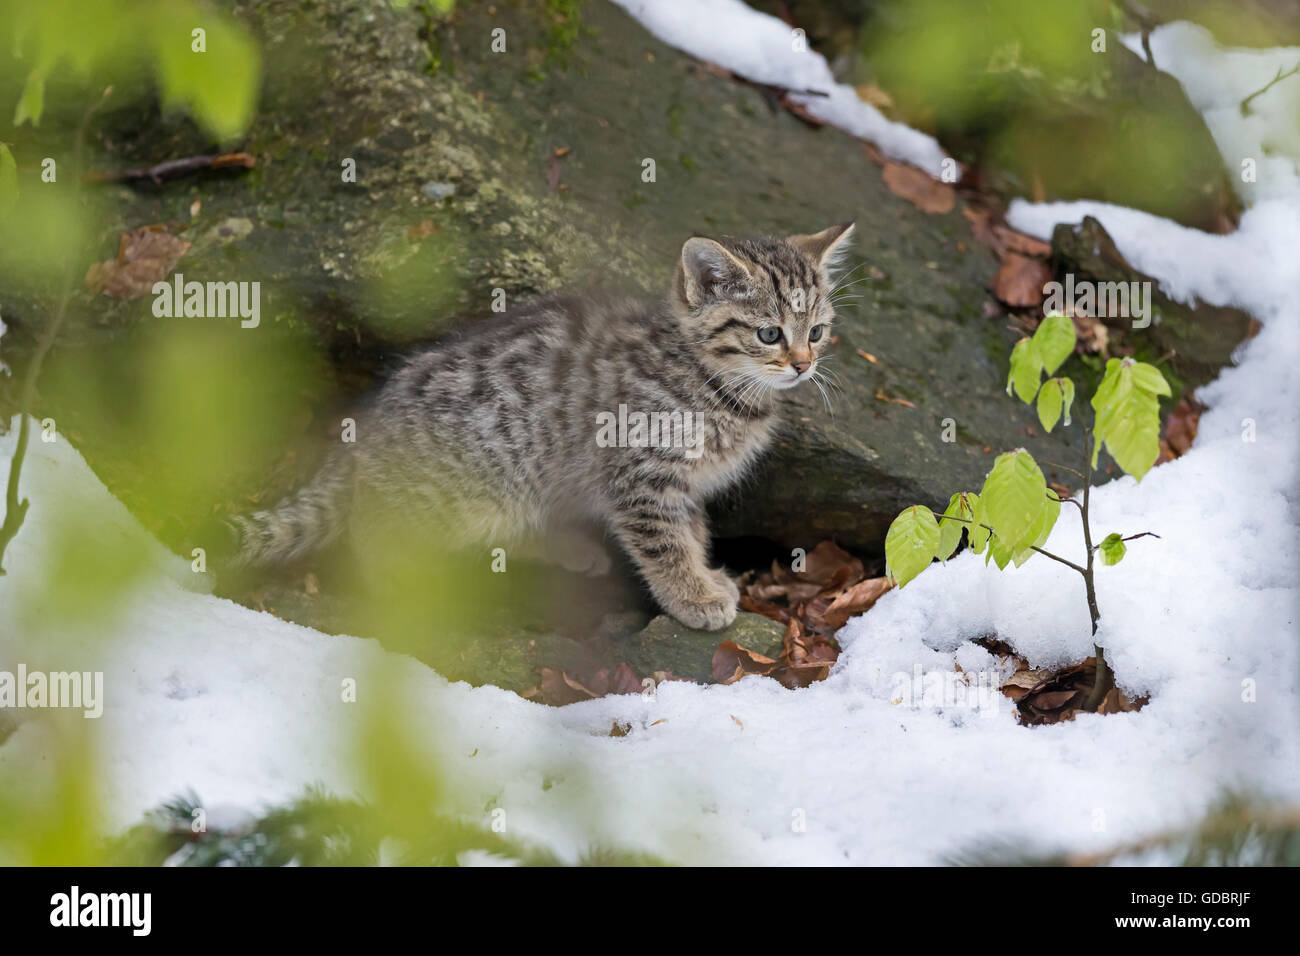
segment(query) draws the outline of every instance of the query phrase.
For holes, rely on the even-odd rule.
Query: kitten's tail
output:
[[[288,563],[325,546],[338,537],[346,522],[346,510],[353,484],[354,471],[353,456],[340,449],[330,455],[312,479],[279,502],[275,507],[228,519],[227,524],[233,536],[233,551],[229,563],[232,568]]]

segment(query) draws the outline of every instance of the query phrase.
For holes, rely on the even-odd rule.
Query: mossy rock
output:
[[[764,616],[742,611],[730,626],[720,631],[706,631],[689,628],[667,615],[659,615],[638,633],[619,642],[617,654],[629,663],[638,674],[647,674],[662,670],[671,672],[675,677],[686,678],[700,682],[712,682],[712,656],[720,643],[731,641],[753,652],[775,659],[782,652],[784,628],[778,623]]]
[[[244,0],[233,8],[261,42],[265,69],[264,96],[243,148],[258,157],[254,170],[106,188],[97,259],[112,256],[120,232],[163,221],[199,240],[178,266],[189,277],[262,281],[262,327],[230,332],[256,344],[290,341],[312,354],[314,372],[298,396],[305,413],[283,417],[267,447],[284,450],[283,460],[240,463],[223,502],[193,501],[190,514],[152,514],[147,470],[134,455],[126,406],[122,431],[107,437],[88,425],[74,398],[88,364],[103,378],[104,407],[131,390],[132,356],[180,320],[154,318],[148,298],[127,302],[80,294],[68,330],[45,367],[39,412],[55,417],[113,491],[165,540],[188,553],[186,533],[213,512],[273,499],[302,479],[322,447],[329,417],[368,385],[403,346],[488,312],[496,289],[512,301],[565,286],[617,285],[657,297],[666,290],[683,240],[693,234],[804,233],[845,219],[856,219],[856,295],[841,311],[830,369],[840,380],[830,411],[807,385],[791,393],[788,426],[752,476],[712,507],[716,535],[811,549],[828,536],[850,549],[879,555],[888,523],[907,504],[942,507],[952,492],[979,487],[997,452],[1024,446],[1040,460],[1076,465],[1084,453],[1076,428],[1042,436],[1032,413],[1003,393],[1014,331],[983,313],[994,257],[974,241],[960,210],[929,216],[888,191],[860,141],[834,129],[810,127],[750,86],[729,82],[661,43],[610,2],[558,5],[538,0],[461,5],[448,20],[374,0]],[[214,149],[190,122],[123,94],[122,104],[95,120],[93,151],[97,168],[129,168]],[[2,288],[6,360],[20,374],[28,346],[48,313],[48,303]],[[16,130],[15,151],[36,152],[60,134],[57,112],[39,131]],[[494,28],[506,29],[508,53],[494,55],[489,41]],[[356,160],[355,184],[340,175],[345,159]],[[647,158],[655,160],[655,181],[642,180]],[[275,384],[249,380],[250,393]],[[220,223],[241,225],[223,236]]]

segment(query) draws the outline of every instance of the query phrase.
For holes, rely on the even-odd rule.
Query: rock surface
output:
[[[1076,430],[1041,436],[1032,411],[1004,395],[1009,353],[1018,333],[984,311],[995,258],[974,240],[960,209],[929,215],[891,193],[861,143],[835,129],[810,127],[749,86],[733,82],[654,39],[613,4],[505,0],[495,5],[464,4],[449,22],[368,0],[244,0],[233,8],[262,43],[266,79],[258,116],[241,147],[258,159],[255,169],[102,188],[100,242],[90,261],[112,257],[120,233],[161,221],[194,244],[176,267],[190,278],[263,282],[261,327],[230,333],[255,350],[286,342],[312,356],[314,375],[296,391],[302,414],[277,418],[276,458],[231,478],[225,508],[273,498],[300,480],[338,402],[359,392],[400,346],[488,312],[498,289],[510,300],[566,286],[623,285],[657,297],[666,289],[681,243],[692,234],[804,233],[851,218],[858,223],[853,293],[842,309],[830,370],[839,378],[830,411],[810,386],[793,392],[788,427],[755,474],[713,508],[717,535],[809,550],[826,537],[861,553],[879,555],[889,521],[907,504],[945,505],[950,492],[978,487],[998,451],[1025,446],[1040,460],[1077,463],[1084,452]],[[183,514],[150,514],[149,480],[129,438],[134,421],[106,438],[64,387],[92,359],[105,405],[127,420],[131,410],[113,403],[132,388],[130,356],[179,320],[154,318],[149,297],[127,302],[83,292],[42,380],[42,412],[53,415],[111,489],[177,548],[214,502],[190,501]],[[120,170],[214,150],[188,121],[127,98],[93,125],[95,165]],[[707,674],[704,641],[661,618],[627,648],[644,668]],[[1,289],[7,361],[18,370],[49,305],[28,289]],[[517,648],[503,651],[499,680],[516,683],[539,659]],[[57,114],[38,131],[18,129],[16,149],[37,150],[60,135]],[[507,53],[491,53],[491,30],[506,29]],[[342,175],[355,160],[356,182]]]

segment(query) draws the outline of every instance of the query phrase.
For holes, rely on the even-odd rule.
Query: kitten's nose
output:
[[[791,362],[793,368],[795,369],[797,373],[801,374],[807,371],[812,363],[805,361]]]

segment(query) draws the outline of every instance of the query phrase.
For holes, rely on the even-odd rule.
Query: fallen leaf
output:
[[[1004,682],[1003,687],[1017,687],[1027,691],[1036,687],[1051,675],[1051,671],[1022,669],[1015,673]]]
[[[1190,449],[1196,437],[1203,406],[1189,393],[1182,398],[1166,419],[1165,434],[1160,443],[1160,455],[1157,464],[1180,457]]]
[[[1009,252],[1032,257],[1047,258],[1051,252],[1051,247],[1049,243],[1013,229],[1001,223],[992,226],[992,233],[1001,247]]]
[[[925,213],[940,214],[950,212],[955,204],[955,191],[952,186],[934,179],[919,168],[886,160],[882,170],[882,179],[891,192],[905,199]]]
[[[412,243],[418,242],[426,238],[439,230],[435,223],[432,219],[426,218],[409,227],[406,234],[407,240]]]
[[[877,389],[874,396],[877,400],[910,408],[916,408],[915,404],[905,399],[892,397],[885,394],[882,389]]]
[[[880,597],[893,586],[888,577],[882,576],[864,580],[850,587],[836,596],[821,616],[828,626],[838,629],[844,625],[851,616],[864,613],[872,607]]]
[[[1038,693],[1033,697],[1032,706],[1042,710],[1054,710],[1062,707],[1076,696],[1079,691],[1071,690],[1063,690]]]
[[[1013,307],[1036,308],[1041,305],[1045,295],[1044,286],[1052,280],[1052,272],[1044,261],[1015,253],[1007,253],[992,280],[992,290],[999,300]]]
[[[753,582],[746,585],[745,594],[759,602],[770,602],[776,599],[785,600],[790,608],[829,591],[837,592],[862,579],[865,573],[862,563],[830,541],[823,541],[803,557],[802,570],[787,569],[774,561],[770,571],[758,576]]]
[[[630,694],[639,693],[643,690],[642,683],[631,666],[626,662],[621,662],[616,668],[611,679],[610,693],[619,694]]]
[[[724,641],[719,644],[714,653],[711,666],[712,679],[715,683],[730,684],[750,674],[766,674],[776,667],[776,661],[745,648],[732,641]]]
[[[543,702],[555,706],[560,706],[601,696],[571,677],[563,671],[543,666],[540,670],[541,676],[540,691]]]
[[[180,258],[190,249],[192,244],[171,235],[163,225],[152,225],[142,227],[121,236],[116,258],[92,264],[86,274],[85,283],[88,289],[114,298],[133,300],[150,293],[154,284],[169,276]]]
[[[871,353],[868,352],[862,349],[856,349],[857,354],[871,363],[876,365],[880,365],[879,359]]]
[[[1076,350],[1091,354],[1109,355],[1109,328],[1097,317],[1076,314],[1072,304],[1067,304],[1066,312],[1071,318],[1076,330]]]

